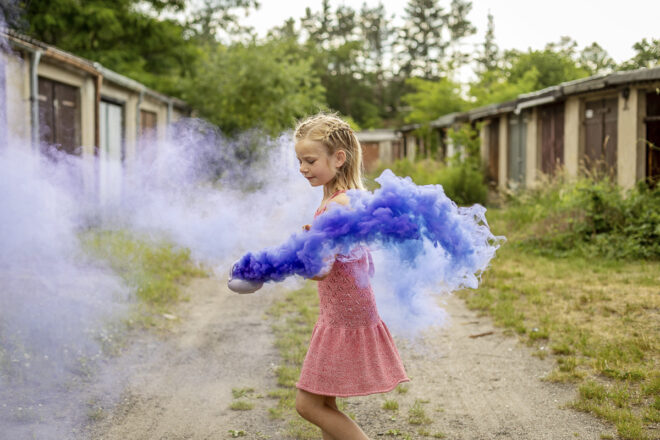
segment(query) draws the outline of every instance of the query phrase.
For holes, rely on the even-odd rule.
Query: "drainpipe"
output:
[[[170,141],[171,128],[171,124],[173,109],[173,103],[171,99],[168,99],[167,104],[168,104],[167,109],[166,133],[166,139]]]
[[[0,105],[3,107],[0,107],[0,148],[6,147],[8,144],[8,131],[6,115],[8,110],[8,102],[6,96],[6,90],[5,55],[0,51]]]
[[[42,53],[42,50],[31,51],[30,68],[30,92],[31,114],[31,138],[32,148],[36,150],[38,148],[39,140],[39,127],[40,123],[39,118],[38,82],[38,67]]]
[[[101,90],[103,78],[102,74],[99,72],[96,77],[95,84],[95,113],[94,124],[95,128],[94,145],[94,155],[98,157],[100,148],[100,112],[101,94]]]
[[[144,94],[144,90],[140,90],[136,107],[136,131],[135,146],[137,151],[140,136],[141,134],[141,119],[140,108],[143,101]]]

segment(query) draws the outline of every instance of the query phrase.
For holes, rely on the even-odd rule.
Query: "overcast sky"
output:
[[[632,45],[644,38],[660,38],[660,0],[628,0],[624,1],[602,0],[557,0],[549,1],[521,0],[475,0],[469,18],[477,28],[477,34],[469,40],[476,45],[483,42],[489,9],[494,17],[496,43],[502,49],[541,49],[549,42],[557,42],[563,34],[572,37],[581,49],[595,41],[605,49],[617,63],[633,57]],[[264,36],[267,30],[284,22],[287,18],[292,17],[297,20],[304,15],[305,8],[310,7],[316,11],[320,10],[321,0],[261,0],[261,7],[243,22],[254,27],[260,36]],[[407,0],[382,0],[389,15],[402,16]],[[331,6],[348,5],[359,9],[363,1],[331,0]],[[441,4],[448,8],[451,0],[441,0]],[[367,0],[368,5],[377,5],[379,0]]]

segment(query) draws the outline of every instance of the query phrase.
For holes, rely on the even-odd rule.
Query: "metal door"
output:
[[[519,115],[511,114],[509,118],[509,122],[508,169],[508,179],[518,183],[523,186],[525,182],[526,144],[527,131],[528,113],[522,111]]]
[[[99,160],[99,197],[102,203],[106,204],[110,203],[115,204],[119,202],[121,197],[123,170],[123,164],[125,153],[123,139],[123,106],[119,104],[107,101],[101,101],[100,106],[100,137]]]
[[[616,178],[617,154],[617,145],[618,97],[609,98],[586,102],[584,123],[585,133],[585,165],[588,170],[607,174],[612,178]]]
[[[660,180],[660,95],[656,92],[651,92],[646,94],[646,116],[645,120],[646,128],[646,178],[648,183],[653,187],[657,185]]]
[[[499,181],[499,129],[500,119],[496,118],[491,120],[488,127],[489,131],[488,162],[489,179],[492,184],[497,185]]]
[[[40,141],[45,144],[52,145],[58,149],[74,155],[80,155],[82,151],[80,145],[79,88],[44,78],[38,77],[39,126]]]
[[[544,174],[554,175],[557,167],[563,165],[564,161],[564,102],[544,106],[539,109],[539,114],[541,129],[541,169]]]

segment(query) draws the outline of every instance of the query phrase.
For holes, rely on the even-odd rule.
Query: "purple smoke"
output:
[[[495,237],[491,232],[484,216],[485,208],[479,205],[466,208],[459,207],[445,195],[441,185],[416,186],[409,178],[399,178],[387,169],[376,181],[382,186],[374,192],[351,190],[347,192],[351,202],[349,209],[336,204],[313,223],[310,230],[292,235],[284,244],[255,253],[245,254],[232,269],[233,277],[254,281],[280,281],[293,274],[308,278],[320,273],[327,261],[337,254],[345,254],[358,245],[379,245],[396,253],[405,271],[416,266],[429,266],[429,258],[433,259],[432,267],[445,269],[428,271],[416,275],[448,292],[463,287],[477,288],[479,274],[486,269],[503,237]],[[412,304],[405,297],[413,298],[417,293],[412,284],[407,292],[397,292],[398,300]]]

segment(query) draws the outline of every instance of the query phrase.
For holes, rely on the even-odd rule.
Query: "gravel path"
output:
[[[276,387],[274,367],[279,363],[269,320],[264,313],[274,301],[283,298],[284,292],[276,286],[252,295],[233,295],[216,279],[197,279],[187,288],[191,301],[183,304],[177,312],[181,322],[161,340],[149,334],[134,343],[129,354],[123,357],[128,377],[120,402],[107,417],[91,426],[87,433],[92,439],[218,439],[231,438],[230,430],[244,430],[246,439],[286,439],[287,421],[270,420],[268,410],[276,401],[264,396]],[[408,373],[412,380],[405,395],[394,391],[388,394],[346,399],[346,411],[351,412],[370,438],[425,438],[419,429],[429,434],[445,434],[447,439],[528,439],[532,440],[601,439],[601,433],[613,434],[614,430],[591,416],[560,407],[575,397],[574,386],[548,383],[539,380],[552,369],[553,360],[533,357],[530,350],[517,342],[517,337],[503,335],[501,329],[493,327],[491,320],[467,310],[460,298],[448,297],[445,306],[451,318],[448,326],[427,336],[422,344],[414,346],[398,340],[398,345]],[[254,410],[234,411],[228,408],[233,401],[232,388],[251,387],[255,390],[250,401],[255,403]],[[408,412],[416,400],[422,400],[421,406],[432,423],[416,426],[408,423]],[[380,407],[386,399],[397,400],[399,411],[385,411]],[[490,331],[494,334],[476,338],[468,336]]]

